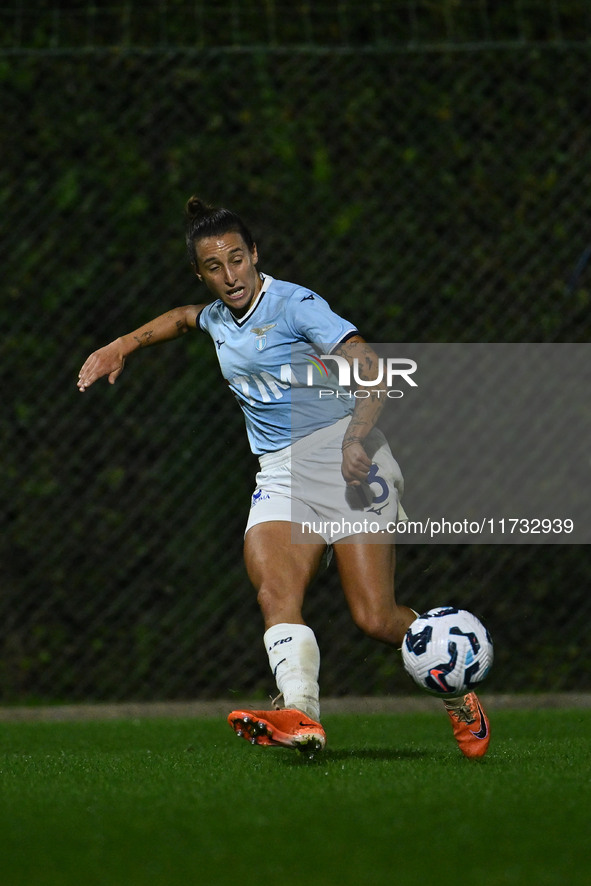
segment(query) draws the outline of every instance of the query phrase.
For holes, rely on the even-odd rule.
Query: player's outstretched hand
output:
[[[116,340],[92,353],[87,359],[80,370],[77,385],[81,392],[85,391],[89,386],[102,377],[107,376],[110,384],[114,384],[123,370],[125,362],[125,356],[119,342]]]

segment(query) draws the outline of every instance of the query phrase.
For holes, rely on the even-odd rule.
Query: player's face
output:
[[[210,293],[221,300],[239,317],[247,312],[261,288],[261,279],[256,268],[258,257],[256,246],[250,251],[241,235],[235,232],[229,232],[219,237],[206,237],[196,241],[197,275],[205,284]]]

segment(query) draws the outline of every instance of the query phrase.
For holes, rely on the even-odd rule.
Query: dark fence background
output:
[[[185,698],[272,692],[256,604],[242,565],[241,544],[256,463],[248,451],[240,412],[219,378],[215,354],[206,338],[196,335],[134,357],[117,385],[99,384],[81,397],[74,384],[88,352],[173,306],[204,299],[183,251],[183,206],[192,192],[241,212],[256,234],[263,271],[315,288],[372,341],[588,341],[590,277],[566,285],[591,236],[589,91],[591,22],[585,3],[554,3],[420,2],[396,3],[159,3],[151,10],[130,2],[101,10],[93,4],[38,4],[35,12],[3,8],[0,23],[2,266],[0,297],[2,387],[0,485],[0,698],[6,702]],[[498,691],[591,689],[588,636],[591,566],[586,545],[400,545],[397,596],[418,610],[448,601],[472,609],[486,621],[496,641],[496,663],[487,686]],[[351,625],[334,570],[328,569],[310,590],[306,613],[323,651],[322,682],[325,694],[410,692],[398,655],[361,637]]]

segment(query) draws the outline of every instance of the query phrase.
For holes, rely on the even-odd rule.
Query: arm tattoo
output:
[[[138,343],[140,349],[149,345],[152,339],[154,334],[153,330],[149,330],[138,336],[133,336]]]
[[[342,450],[356,443],[361,443],[375,425],[384,406],[385,398],[380,395],[380,390],[373,387],[365,387],[361,384],[356,387],[369,392],[369,396],[356,399],[353,414],[342,443]],[[370,383],[378,378],[378,358],[374,350],[365,342],[349,341],[336,348],[334,353],[345,358],[354,369],[356,377],[362,382],[366,380]]]

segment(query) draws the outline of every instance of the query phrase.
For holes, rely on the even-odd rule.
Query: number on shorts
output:
[[[380,495],[376,496],[373,500],[372,504],[379,504],[385,500],[388,496],[390,491],[387,483],[385,479],[378,474],[379,467],[376,463],[372,463],[367,479],[368,484],[372,485],[377,483],[380,487],[382,491]]]

